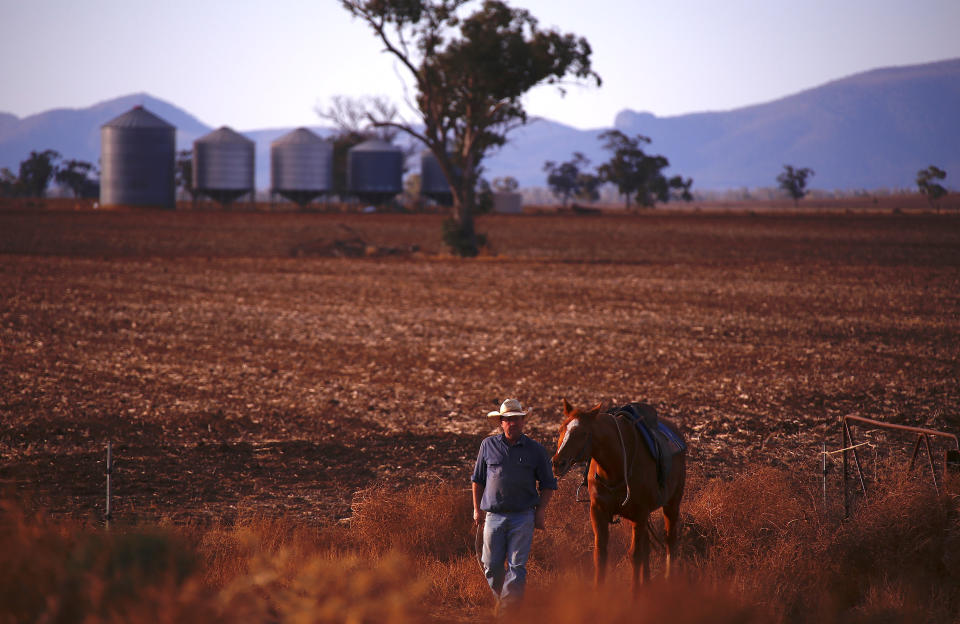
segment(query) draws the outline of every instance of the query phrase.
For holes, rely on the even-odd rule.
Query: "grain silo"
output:
[[[347,155],[347,185],[349,193],[366,201],[381,203],[391,199],[402,191],[403,154],[400,148],[380,139],[371,139],[349,149]]]
[[[249,193],[252,199],[254,191],[254,171],[255,145],[253,141],[225,126],[193,141],[193,186],[200,193],[216,201],[226,204]]]
[[[270,150],[271,166],[271,193],[276,193],[298,204],[302,207],[318,196],[331,191],[333,187],[333,146],[306,128],[299,128],[271,142]]]
[[[122,205],[141,206],[152,206],[175,209],[175,172],[176,128],[139,105],[132,109],[101,126],[101,159],[100,204],[104,206]]]
[[[452,195],[449,184],[441,168],[438,160],[434,154],[429,150],[424,150],[421,155],[421,187],[420,191],[421,195],[428,197],[441,204],[448,205],[452,203]]]

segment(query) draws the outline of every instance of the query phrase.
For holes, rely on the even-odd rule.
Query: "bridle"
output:
[[[593,432],[591,431],[588,435],[587,441],[576,458],[570,464],[584,463],[584,467],[582,480],[576,489],[575,502],[589,502],[589,499],[580,499],[580,493],[581,489],[588,484],[589,469],[591,457]],[[624,482],[626,489],[626,496],[620,506],[625,507],[631,498],[630,481],[629,477],[631,465],[627,462],[627,450],[621,429],[619,420],[617,420],[616,415],[608,412],[607,414],[613,419],[617,431],[623,457],[624,475]]]
[[[583,478],[576,491],[575,502],[590,503],[589,499],[580,499],[580,490],[588,484],[588,479],[591,456],[593,432],[591,431],[588,435],[587,441],[575,459],[571,462],[571,466],[580,463],[584,463]],[[624,470],[624,480],[627,493],[625,498],[620,507],[626,506],[631,496],[629,475],[631,466],[627,464],[627,451],[620,424],[615,414],[606,412],[614,421],[617,431],[623,456]],[[666,547],[656,534],[651,524],[650,518],[646,519],[647,534],[662,548]],[[610,522],[614,524],[619,523],[619,518],[614,517]],[[634,430],[635,437],[637,434],[635,428]]]
[[[592,441],[593,435],[592,431],[588,433],[587,440],[580,452],[571,463],[572,466],[580,462],[584,464],[582,481],[578,486],[575,495],[575,502],[589,502],[589,499],[580,499],[580,490],[587,484],[590,464],[591,463]]]

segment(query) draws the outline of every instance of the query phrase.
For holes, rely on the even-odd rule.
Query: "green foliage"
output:
[[[0,196],[5,197],[14,197],[20,194],[20,186],[18,177],[8,168],[5,167],[0,170]]]
[[[367,115],[376,125],[396,128],[422,141],[433,152],[450,185],[453,201],[453,219],[460,223],[461,235],[474,237],[472,223],[476,200],[475,189],[486,154],[505,143],[508,132],[528,121],[521,97],[535,85],[558,84],[567,77],[601,80],[590,66],[591,48],[585,39],[553,30],[542,29],[528,10],[512,8],[498,0],[485,0],[477,11],[462,17],[459,11],[469,0],[341,0],[345,10],[366,22],[415,83],[417,112],[420,118],[416,124],[389,120],[371,110]],[[478,241],[471,241],[467,248],[478,248]]]
[[[499,177],[494,179],[491,186],[498,192],[514,192],[520,187],[518,182],[513,176],[507,176],[503,177]]]
[[[808,178],[814,175],[814,171],[808,167],[796,168],[790,165],[784,165],[784,171],[777,176],[778,186],[783,190],[793,199],[796,207],[799,200],[803,198],[807,192],[806,187]]]
[[[18,177],[21,187],[27,196],[40,198],[44,196],[47,186],[56,173],[55,161],[61,156],[58,152],[49,149],[42,152],[31,151],[29,158],[21,162]]]
[[[947,189],[935,180],[943,180],[946,176],[946,172],[931,164],[928,168],[918,171],[916,179],[917,186],[922,194],[926,195],[929,203],[931,207],[938,207],[937,201],[947,194]]]
[[[70,188],[75,198],[79,198],[90,185],[90,174],[96,172],[94,166],[89,162],[72,159],[70,159],[57,168],[54,175],[57,182]]]
[[[692,185],[692,179],[683,179],[680,175],[667,179],[661,171],[669,166],[669,160],[661,155],[647,155],[640,146],[651,143],[651,138],[641,135],[631,138],[617,130],[610,130],[601,134],[599,138],[606,141],[604,148],[613,153],[612,158],[597,169],[601,180],[615,184],[621,194],[625,196],[626,208],[630,206],[631,198],[635,198],[637,204],[646,207],[653,207],[657,201],[669,202],[676,190],[681,198],[689,200],[691,196],[689,190]]]
[[[557,164],[553,161],[546,161],[543,169],[548,174],[547,179],[548,186],[555,196],[560,197],[564,206],[566,206],[570,198],[574,197],[587,201],[595,201],[599,196],[598,189],[602,180],[596,175],[581,170],[591,163],[581,152],[574,152],[572,160]]]
[[[491,185],[484,177],[478,179],[475,191],[474,206],[473,215],[487,214],[493,211],[494,203],[493,189]],[[478,246],[485,244],[485,237],[483,243],[478,242]]]
[[[670,192],[671,199],[679,199],[687,202],[692,201],[693,196],[690,190],[693,183],[693,178],[687,178],[685,179],[678,175],[672,177],[667,181]]]
[[[350,149],[369,139],[368,135],[358,131],[342,131],[331,138],[333,145],[333,192],[342,198],[349,194],[348,183],[348,154]]]

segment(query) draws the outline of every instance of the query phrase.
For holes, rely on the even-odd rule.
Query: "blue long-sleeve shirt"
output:
[[[484,488],[480,506],[482,510],[497,513],[526,511],[539,505],[540,500],[539,491],[545,489],[557,490],[557,481],[553,474],[549,456],[544,446],[522,434],[515,445],[509,445],[504,434],[488,436],[481,444],[471,480]]]

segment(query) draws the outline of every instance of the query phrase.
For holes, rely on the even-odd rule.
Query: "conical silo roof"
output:
[[[252,144],[255,142],[226,126],[224,126],[197,139],[194,143],[237,143]]]
[[[324,143],[323,139],[307,128],[300,127],[274,140],[271,144],[275,146],[291,144],[301,144]]]
[[[165,128],[174,129],[176,127],[147,110],[142,106],[135,106],[135,107],[119,116],[105,123],[100,127],[125,128]]]

